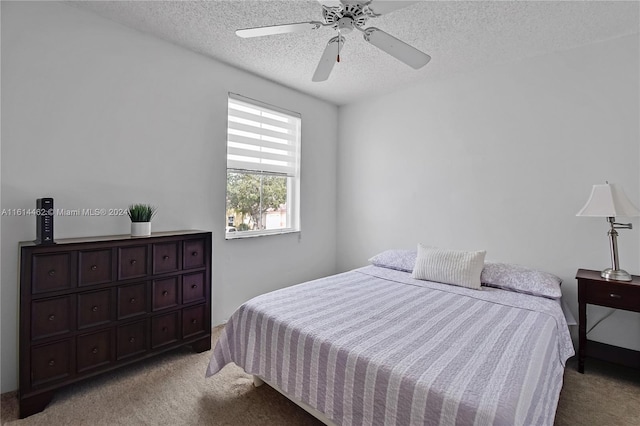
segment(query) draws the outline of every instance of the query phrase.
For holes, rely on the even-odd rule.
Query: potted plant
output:
[[[127,213],[131,220],[131,236],[149,236],[151,233],[151,220],[155,214],[157,209],[156,207],[148,204],[133,204],[128,207]]]

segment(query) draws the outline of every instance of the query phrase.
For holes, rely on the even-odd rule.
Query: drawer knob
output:
[[[164,259],[165,261],[169,259],[169,256],[168,255],[164,255],[163,257],[163,261]]]
[[[191,287],[192,289],[196,289],[198,286],[195,284],[194,283]]]
[[[51,321],[55,320],[55,315],[51,314],[48,318],[49,321]]]
[[[55,361],[56,360],[53,359],[49,360],[48,364],[49,366],[53,366],[55,365]]]
[[[98,352],[98,348],[96,347],[95,347],[92,349],[92,353],[95,354],[99,353]]]
[[[168,294],[168,290],[167,292],[166,290],[162,292],[163,297],[164,296],[167,296]]]
[[[93,271],[96,271],[98,267],[96,266],[98,265],[92,265],[90,269]]]
[[[134,343],[135,341],[135,337],[130,337],[129,341],[130,343]]]
[[[136,299],[135,298],[131,298],[130,301],[131,305],[132,304],[136,302]]]
[[[609,296],[612,298],[621,299],[622,297],[623,296],[613,293],[612,292]]]
[[[53,269],[49,271],[48,274],[48,275],[52,277],[55,276],[55,269],[54,271]]]
[[[197,324],[197,319],[192,319],[191,323],[193,324]]]
[[[198,256],[198,251],[194,251],[190,254],[195,257],[196,256]]]
[[[130,262],[131,265],[135,265],[137,263],[136,259],[131,259]]]
[[[93,306],[91,310],[94,312],[97,312],[99,308],[97,307],[99,306]]]

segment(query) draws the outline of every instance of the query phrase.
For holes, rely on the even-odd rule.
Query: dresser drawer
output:
[[[193,336],[207,331],[205,317],[205,305],[199,305],[197,306],[183,309],[182,328],[183,333],[182,337],[186,339]]]
[[[111,319],[111,289],[82,293],[78,294],[78,328],[81,329],[108,323]]]
[[[585,288],[584,299],[585,303],[598,305],[621,309],[625,309],[634,311],[638,311],[640,307],[640,291],[636,288],[619,284],[611,284],[604,282],[587,282]]]
[[[31,353],[31,385],[37,386],[66,378],[71,374],[71,353],[71,339],[45,345],[33,347]]]
[[[178,271],[180,267],[179,262],[179,242],[171,242],[173,243],[153,244],[153,274],[158,274]]]
[[[152,285],[152,310],[156,311],[176,306],[178,305],[178,276],[169,278],[157,280],[153,280]]]
[[[107,365],[111,362],[111,329],[100,332],[78,336],[77,341],[77,368],[78,372],[82,372]]]
[[[205,265],[205,260],[204,256],[205,250],[205,241],[202,239],[197,239],[195,240],[190,240],[184,241],[183,260],[183,269],[186,269],[202,267]]]
[[[118,249],[118,277],[120,280],[143,277],[147,275],[147,245],[143,246],[125,247]]]
[[[132,285],[118,287],[118,309],[117,318],[120,320],[144,314],[147,312],[147,300],[146,283],[141,283]]]
[[[183,275],[182,282],[182,303],[185,304],[198,301],[204,301],[205,297],[204,278],[204,272]]]
[[[105,250],[80,251],[78,254],[78,262],[79,286],[86,286],[107,283],[113,280],[112,273],[113,269],[112,264],[112,251],[109,249]]]
[[[178,341],[178,312],[172,312],[172,313],[155,317],[151,321],[151,328],[152,348],[155,348]]]
[[[117,332],[117,358],[118,360],[143,353],[147,350],[148,344],[148,321],[144,320],[118,327]]]
[[[68,289],[72,287],[72,277],[71,272],[72,252],[59,253],[61,254],[34,255],[32,261],[32,292],[36,294],[51,291]]]
[[[72,317],[72,296],[61,297],[41,300],[32,302],[31,309],[32,318],[31,325],[31,335],[32,339],[39,339],[66,333],[71,331],[72,327],[71,321]]]

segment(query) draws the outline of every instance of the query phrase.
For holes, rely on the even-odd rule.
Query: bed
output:
[[[211,376],[232,362],[269,384],[329,425],[552,425],[562,384],[565,362],[574,353],[566,321],[557,296],[560,287],[549,297],[518,288],[484,286],[475,289],[415,278],[411,271],[416,253],[395,251],[394,262],[379,262],[347,272],[260,295],[245,303],[231,316],[214,347],[206,375]],[[492,275],[511,274],[507,282],[517,281],[523,277],[499,265]]]

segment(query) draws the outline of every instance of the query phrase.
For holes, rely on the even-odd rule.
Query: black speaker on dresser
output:
[[[36,244],[55,244],[54,239],[54,199],[46,196],[45,198],[40,198],[36,200]]]

